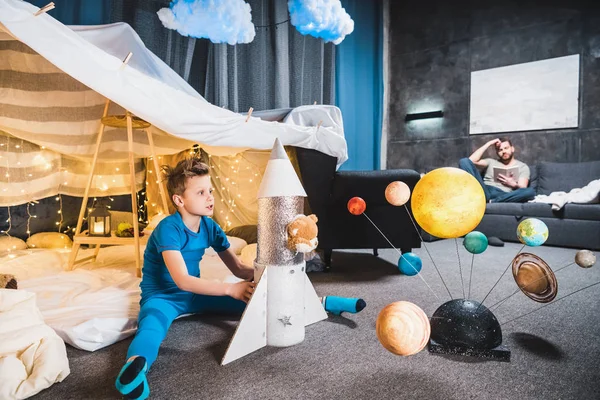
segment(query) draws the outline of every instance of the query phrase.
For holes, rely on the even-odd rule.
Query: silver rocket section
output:
[[[258,222],[257,245],[257,254],[256,263],[262,266],[271,265],[285,266],[290,265],[296,265],[304,261],[303,253],[297,253],[291,250],[287,246],[287,225],[298,215],[303,213],[304,199],[298,196],[290,197],[267,197],[258,199]]]

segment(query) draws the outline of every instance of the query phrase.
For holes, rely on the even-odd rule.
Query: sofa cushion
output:
[[[518,219],[535,217],[540,218],[555,218],[566,219],[591,220],[600,221],[600,204],[567,204],[560,210],[556,211],[552,210],[551,205],[543,203],[492,203],[486,205],[486,214],[501,215],[509,215],[517,217]]]
[[[560,191],[568,192],[574,188],[580,188],[586,185],[593,180],[600,178],[600,161],[590,161],[592,162],[572,163],[561,163],[541,162],[538,167],[538,171],[539,175],[537,193],[547,195],[553,192]]]
[[[536,193],[537,195],[538,191],[539,176],[538,171],[538,165],[531,165],[529,166],[530,170],[530,179],[528,187],[532,188]]]

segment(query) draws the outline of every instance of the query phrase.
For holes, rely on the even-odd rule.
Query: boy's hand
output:
[[[227,291],[227,295],[235,299],[243,301],[247,304],[253,294],[256,283],[252,282],[248,282],[244,281],[244,282],[235,283],[230,285]]]
[[[238,277],[245,280],[253,280],[254,278],[254,269],[255,268],[244,265],[242,269],[241,267]]]

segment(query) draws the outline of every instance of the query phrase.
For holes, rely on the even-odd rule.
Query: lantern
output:
[[[99,205],[91,211],[88,216],[88,230],[89,236],[98,236],[111,237],[111,215],[106,206],[102,205]]]

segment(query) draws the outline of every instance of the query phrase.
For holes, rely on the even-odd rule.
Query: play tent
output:
[[[213,166],[213,177],[224,183],[218,187],[225,189],[231,171],[249,170],[257,178],[260,167],[250,161],[247,167],[236,168],[246,150],[269,150],[278,136],[283,144],[315,149],[337,158],[339,167],[347,158],[347,149],[340,110],[333,106],[304,106],[293,109],[281,123],[238,114],[210,104],[163,62],[147,49],[131,27],[123,23],[100,26],[67,27],[45,13],[35,15],[39,8],[19,0],[3,0],[0,4],[0,163],[0,206],[15,205],[61,193],[81,197],[85,187],[105,102],[110,99],[109,115],[124,114],[126,109],[149,123],[157,155],[176,154],[197,144],[208,154],[222,159]],[[128,181],[127,136],[124,129],[106,128],[100,149],[95,179],[91,190],[91,196],[105,196],[129,193]],[[134,135],[136,182],[141,189],[146,178],[144,159],[151,154],[146,135]],[[127,64],[123,62],[129,52],[134,53]],[[253,178],[243,178],[249,183]]]

